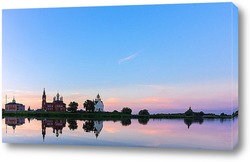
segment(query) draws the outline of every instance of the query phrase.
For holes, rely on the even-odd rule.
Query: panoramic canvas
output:
[[[37,144],[132,147],[231,150],[237,145],[238,141],[238,9],[233,3],[203,3],[202,4],[140,5],[89,7],[48,8],[22,9],[3,9],[2,14],[2,117],[2,143]]]

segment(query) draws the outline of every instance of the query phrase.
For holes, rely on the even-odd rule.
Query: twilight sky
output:
[[[104,102],[106,111],[120,110],[125,106],[131,107],[135,113],[144,108],[153,113],[164,112],[184,112],[190,105],[195,110],[209,112],[227,112],[238,107],[238,41],[237,24],[238,20],[237,9],[230,3],[215,3],[209,4],[161,5],[133,6],[66,8],[24,9],[3,10],[2,27],[2,40],[3,44],[2,55],[3,76],[2,107],[5,103],[5,96],[8,95],[8,103],[14,95],[18,102],[35,109],[41,107],[41,99],[43,88],[46,88],[47,100],[51,101],[58,91],[64,97],[64,101],[68,105],[70,101],[78,101],[80,109],[85,99],[94,99],[98,92]]]

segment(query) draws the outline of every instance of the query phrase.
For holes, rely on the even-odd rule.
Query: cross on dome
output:
[[[57,97],[57,101],[58,101],[60,96],[58,92],[56,96]]]
[[[15,97],[13,95],[13,98],[12,103],[16,103]]]

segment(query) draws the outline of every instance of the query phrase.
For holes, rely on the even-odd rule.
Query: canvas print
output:
[[[233,3],[195,3],[191,4],[133,5],[121,6],[47,8],[19,9],[3,9],[2,14],[2,107],[2,142],[14,144],[38,144],[100,146],[197,149],[232,150],[238,142],[238,9]]]

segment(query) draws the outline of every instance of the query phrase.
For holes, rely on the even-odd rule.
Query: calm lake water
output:
[[[3,132],[2,141],[5,143],[39,144],[56,144],[79,145],[111,146],[147,147],[172,148],[184,148],[230,150],[238,143],[238,118],[222,120],[218,119],[209,120],[207,119],[194,121],[181,119],[141,120],[136,119],[119,121],[103,121],[56,119],[58,120],[46,119],[41,120],[33,119],[15,118],[11,117],[2,119],[2,134]]]

